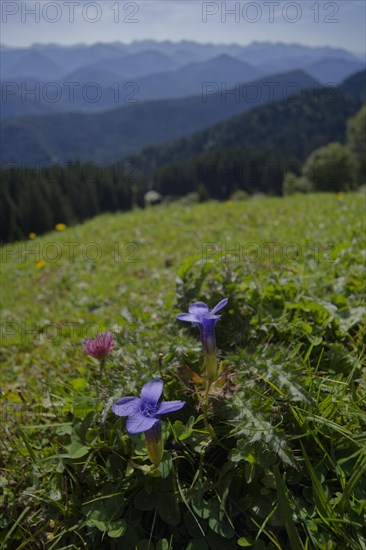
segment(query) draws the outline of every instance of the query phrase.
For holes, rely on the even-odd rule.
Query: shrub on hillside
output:
[[[303,169],[303,176],[313,184],[315,191],[334,191],[332,192],[346,191],[356,187],[357,177],[356,175],[357,171],[356,162],[353,153],[345,146],[339,143],[331,143],[326,146],[315,150],[310,155],[305,162]]]

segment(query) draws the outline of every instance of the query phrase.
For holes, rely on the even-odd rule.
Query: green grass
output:
[[[277,548],[366,549],[366,494],[365,415],[366,377],[362,369],[364,353],[365,280],[364,197],[360,194],[335,195],[322,194],[281,198],[258,197],[235,203],[209,203],[187,207],[178,203],[120,215],[103,215],[81,225],[2,248],[1,402],[3,414],[1,430],[2,449],[0,513],[0,544],[5,548],[109,548],[204,549],[249,547],[257,550]],[[162,374],[165,381],[165,399],[186,399],[186,407],[165,421],[166,451],[158,475],[150,470],[142,438],[127,436],[123,423],[109,411],[111,402],[125,395],[138,394],[143,383]],[[191,373],[202,371],[197,331],[174,320],[176,314],[198,299],[213,305],[225,295],[230,300],[216,329],[223,374],[211,391],[208,417],[216,438],[202,420],[202,388]],[[82,352],[82,339],[105,329],[114,331],[118,344],[107,364],[108,380],[101,379],[98,364]],[[163,354],[161,368],[158,363],[159,352]]]

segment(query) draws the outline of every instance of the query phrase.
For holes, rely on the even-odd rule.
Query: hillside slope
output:
[[[282,198],[256,198],[234,203],[209,203],[187,207],[177,204],[96,218],[84,224],[3,249],[2,283],[1,394],[2,485],[4,489],[0,502],[1,538],[8,548],[69,548],[111,549],[162,548],[187,548],[236,550],[255,541],[254,548],[301,548],[324,547],[324,540],[335,540],[339,548],[361,549],[364,545],[365,375],[362,365],[365,314],[363,201],[360,194],[323,194]],[[131,434],[126,418],[117,418],[110,406],[122,397],[139,395],[144,384],[152,383],[164,388],[163,401],[173,401],[170,416],[163,416],[164,452],[160,465],[150,463],[143,434]],[[224,298],[229,300],[215,329],[221,371],[212,384],[207,384],[198,329],[175,319],[194,302],[203,301],[211,308]],[[84,340],[108,330],[113,334],[114,348],[102,364],[83,350]],[[292,543],[278,503],[292,516]],[[146,407],[146,416],[155,414],[156,400]],[[353,518],[344,529],[344,517]]]
[[[284,158],[293,158],[303,161],[311,151],[332,141],[344,142],[347,119],[355,113],[366,99],[365,80],[366,72],[360,72],[345,80],[339,88],[324,88],[303,91],[302,93],[284,100],[257,107],[249,112],[231,118],[190,136],[160,146],[145,148],[142,152],[127,159],[140,177],[150,176],[157,170],[172,163],[187,161],[197,156],[234,147],[263,150],[280,155]]]

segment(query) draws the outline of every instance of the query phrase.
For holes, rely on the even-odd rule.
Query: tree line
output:
[[[1,170],[0,205],[0,242],[10,242],[24,239],[31,233],[41,234],[54,228],[55,224],[62,223],[69,226],[104,212],[125,211],[129,210],[135,205],[143,205],[143,188],[137,186],[129,174],[122,172],[120,167],[101,167],[93,163],[82,164],[77,161],[63,166],[57,164],[49,165],[33,169],[26,167],[6,167]]]

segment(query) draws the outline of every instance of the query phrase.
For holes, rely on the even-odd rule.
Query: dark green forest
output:
[[[18,167],[3,169],[1,173],[0,204],[0,229],[1,241],[6,242],[24,239],[31,232],[38,234],[51,230],[58,223],[71,225],[107,211],[130,210],[134,204],[143,204],[143,187],[137,188],[127,173],[121,174],[114,168],[104,168],[92,163],[81,164],[77,162],[70,163],[65,167],[58,165],[46,166],[37,170]]]

